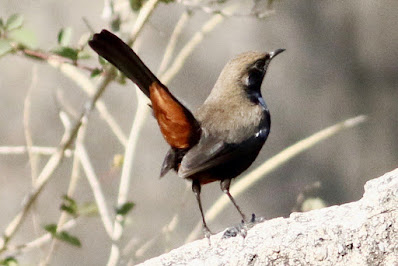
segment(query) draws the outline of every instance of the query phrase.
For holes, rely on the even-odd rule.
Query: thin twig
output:
[[[71,143],[65,143],[68,145],[61,145],[57,152],[52,155],[48,161],[46,165],[39,176],[37,181],[34,187],[32,192],[27,196],[22,205],[22,209],[13,219],[6,228],[0,241],[0,253],[5,250],[8,242],[14,235],[19,228],[28,211],[29,211],[36,199],[39,194],[52,175],[52,174],[59,165],[63,157],[63,152]],[[67,139],[66,137],[70,135],[68,132],[65,132],[63,139]]]
[[[104,5],[103,10],[101,16],[104,19],[110,19],[111,16],[113,12],[113,1],[111,0],[104,0]]]
[[[38,50],[24,49],[22,49],[20,50],[23,55],[25,55],[38,59],[48,61],[48,60],[52,60],[56,61],[61,64],[69,64],[74,66],[80,69],[86,70],[90,72],[94,71],[96,69],[85,65],[83,65],[77,61],[74,61],[70,59],[53,54],[46,53],[42,51]]]
[[[31,98],[31,96],[33,89],[37,84],[38,79],[37,78],[37,67],[33,67],[31,84],[28,89],[24,102],[23,121],[24,130],[26,145],[28,153],[31,170],[32,184],[33,185],[34,184],[38,174],[37,164],[38,162],[37,154],[34,154],[31,150],[32,145],[33,147],[33,142],[32,135],[30,129],[30,125],[29,121],[30,121]]]
[[[26,144],[28,151],[29,162],[31,171],[31,181],[33,186],[36,181],[38,174],[38,169],[39,155],[31,152],[31,148],[33,145],[33,140],[31,131],[30,126],[31,100],[31,96],[34,88],[36,87],[38,79],[37,71],[37,67],[38,66],[34,65],[32,71],[32,78],[31,83],[29,87],[24,101],[23,120],[23,125]],[[33,228],[36,235],[38,235],[40,228],[40,217],[36,212],[36,208],[37,207],[33,206],[32,217]]]
[[[129,140],[125,153],[125,157],[119,191],[118,198],[118,206],[120,206],[126,202],[130,179],[132,167],[134,161],[135,153],[137,142],[139,138],[139,134],[149,113],[149,109],[147,105],[148,100],[137,87],[137,99],[138,104],[133,124],[130,135]],[[162,72],[162,65],[166,66],[172,54],[175,47],[176,42],[179,36],[184,25],[189,17],[189,14],[184,13],[177,24],[170,39],[160,67],[158,73]],[[117,217],[116,218],[114,226],[114,241],[120,238],[123,230],[121,223],[123,220],[123,216]]]
[[[143,256],[147,250],[151,247],[156,243],[158,243],[158,241],[160,237],[160,235],[157,235],[155,236],[146,242],[137,249],[134,254],[135,254],[135,257],[139,258]]]
[[[75,66],[66,64],[61,64],[57,61],[49,60],[48,63],[52,66],[59,69],[64,75],[72,79],[85,93],[91,97],[95,92],[95,87],[90,79],[85,75],[78,70]],[[104,102],[100,98],[95,105],[100,114],[100,117],[106,122],[121,144],[125,146],[127,142],[127,138],[120,127],[117,123],[114,118],[110,113]],[[106,76],[111,75],[114,70],[112,68],[108,74],[108,71]]]
[[[135,152],[139,137],[138,137],[140,129],[142,128],[145,122],[149,112],[149,109],[147,105],[147,101],[146,97],[140,90],[136,90],[137,92],[137,96],[139,99],[137,104],[138,104],[133,124],[131,130],[128,143],[125,151],[124,158],[124,162],[121,177],[117,202],[117,206],[121,206],[127,202],[127,198],[130,185],[130,181],[132,174],[132,167],[134,160]],[[121,236],[123,229],[122,230],[123,215],[117,215],[115,221],[112,240],[117,241]]]
[[[163,74],[171,59],[176,46],[176,44],[181,34],[183,29],[191,15],[190,16],[190,12],[186,11],[180,16],[180,17],[170,37],[169,41],[165,50],[164,55],[158,70],[158,75],[159,75]]]
[[[111,217],[107,207],[104,195],[101,188],[100,184],[96,175],[93,168],[86,150],[82,143],[76,143],[76,151],[79,157],[81,164],[94,195],[95,201],[98,208],[99,213],[105,229],[110,238],[112,238],[112,230],[113,232],[112,226]]]
[[[25,154],[29,152],[33,154],[44,155],[53,155],[57,150],[57,148],[53,147],[48,147],[32,146],[28,148],[27,146],[0,146],[0,154],[9,155],[21,155]],[[66,149],[64,153],[65,158],[66,157],[70,157],[72,154],[72,150],[68,149]]]
[[[134,24],[132,31],[131,31],[129,40],[127,42],[128,45],[131,46],[133,45],[141,32],[145,24],[146,23],[156,7],[160,0],[148,0],[142,7],[138,16]]]
[[[138,104],[136,113],[131,131],[125,153],[125,158],[122,171],[117,202],[118,206],[121,206],[127,202],[127,197],[130,185],[132,165],[134,160],[136,146],[139,138],[138,136],[149,111],[146,105],[147,99],[144,99],[142,94],[137,87],[136,89],[138,96]],[[127,43],[130,47],[134,44],[147,21],[153,12],[159,1],[160,0],[148,0],[141,9]],[[123,231],[123,224],[124,216],[120,215],[116,215],[111,236],[113,241],[107,265],[112,266],[117,265],[120,257],[120,251],[119,247],[115,242],[120,239]]]
[[[49,242],[53,237],[51,233],[46,233],[40,237],[27,243],[15,246],[11,246],[11,245],[7,247],[7,253],[11,253],[11,255],[24,254],[29,251],[36,248],[41,247],[45,244]],[[77,219],[72,219],[67,222],[60,228],[58,229],[61,231],[65,231],[70,229],[74,227],[77,223]]]
[[[174,231],[179,221],[179,213],[176,213],[172,218],[169,223],[162,227],[162,234],[158,234],[153,237],[145,242],[145,243],[140,245],[140,247],[135,249],[134,255],[137,259],[145,255],[150,248],[152,248],[153,245],[158,244],[160,237],[162,236],[166,237],[165,238],[167,242],[169,239],[170,232]],[[128,254],[127,251],[131,252],[131,250],[125,248],[123,251],[123,254]],[[165,250],[166,253],[169,250]]]
[[[194,36],[189,40],[176,57],[173,63],[166,72],[161,75],[160,79],[164,84],[168,84],[181,69],[189,55],[190,55],[200,42],[202,41],[206,34],[213,30],[216,26],[224,20],[224,17],[221,15],[214,15],[206,22],[198,32],[196,32]]]
[[[107,86],[113,78],[115,74],[113,73],[112,75],[108,75],[102,82],[93,96],[90,101],[86,103],[85,107],[78,120],[69,132],[65,132],[56,153],[52,155],[39,175],[31,193],[27,196],[22,205],[22,209],[7,226],[0,241],[0,253],[4,251],[8,242],[12,238],[19,228],[27,213],[44,187],[51,178],[53,173],[58,167],[64,157],[65,150],[70,147],[74,140],[82,123],[88,119],[88,116],[95,105],[96,102],[102,94]]]
[[[163,226],[161,232],[165,240],[166,244],[166,248],[164,251],[164,254],[170,250],[167,248],[171,246],[170,240],[170,236],[173,231],[177,228],[180,221],[179,217],[182,210],[185,205],[186,199],[191,189],[191,185],[187,183],[186,190],[185,188],[184,194],[181,198],[182,200],[180,206],[177,206],[177,210],[178,210],[166,225]],[[158,239],[161,234],[159,234],[148,240],[138,248],[137,247],[134,254],[136,258],[142,257],[152,246],[158,243]],[[129,242],[123,251],[123,254],[132,254]]]
[[[312,147],[322,141],[329,138],[342,130],[354,127],[366,121],[366,115],[361,115],[351,118],[322,130],[290,146],[281,152],[269,159],[258,167],[243,177],[231,187],[230,193],[236,198],[240,194],[245,191],[268,174],[294,157]],[[212,205],[205,215],[206,221],[209,223],[213,221],[218,214],[228,205],[229,201],[227,197],[222,196]],[[185,242],[190,242],[197,238],[201,231],[201,222],[199,222],[188,237]]]
[[[76,150],[75,149],[72,166],[72,171],[70,180],[67,193],[66,194],[68,198],[73,198],[76,189],[77,183],[80,177],[80,159]],[[51,257],[55,249],[58,242],[57,238],[53,238],[51,242],[50,247],[47,253],[47,257],[45,259],[40,265],[50,265]],[[61,215],[58,221],[56,231],[59,232],[63,230],[63,227],[69,215],[66,211],[62,211]],[[80,129],[76,138],[76,143],[81,144],[83,143],[87,127],[83,124]]]
[[[274,10],[268,8],[271,8],[269,7],[268,6],[266,10],[255,10],[255,1],[252,2],[254,2],[250,12],[242,13],[238,13],[233,11],[229,11],[223,8],[214,8],[204,4],[200,2],[198,3],[193,3],[189,1],[183,0],[177,0],[177,2],[187,7],[187,9],[192,10],[200,10],[208,14],[219,14],[228,17],[239,17],[246,16],[255,17],[261,19],[262,19],[271,15],[275,13]]]

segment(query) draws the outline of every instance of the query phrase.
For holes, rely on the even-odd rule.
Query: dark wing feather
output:
[[[189,150],[182,159],[181,164],[178,170],[178,175],[183,178],[188,178],[193,175],[204,172],[211,175],[211,179],[218,180],[225,178],[234,178],[250,166],[257,156],[268,136],[269,130],[264,129],[240,143],[227,143],[216,136],[208,135],[203,134],[201,139],[198,144]],[[200,178],[200,175],[194,178]]]
[[[236,145],[230,144],[225,143],[224,141],[214,137],[205,137],[200,140],[200,142],[186,153],[182,160],[178,171],[178,175],[183,178],[186,178],[190,176],[199,172],[204,171],[222,163],[228,161],[232,158],[238,155],[236,147]]]

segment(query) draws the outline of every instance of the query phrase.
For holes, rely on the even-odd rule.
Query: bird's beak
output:
[[[270,59],[274,58],[275,56],[285,51],[285,49],[278,49],[269,53],[270,57]]]

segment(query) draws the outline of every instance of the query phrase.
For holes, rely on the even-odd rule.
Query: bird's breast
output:
[[[262,129],[265,119],[267,119],[267,115],[261,106],[249,102],[240,104],[228,105],[218,104],[214,105],[210,104],[202,106],[195,115],[201,126],[209,134],[214,135],[228,143],[236,143],[244,141],[249,138],[255,136]]]

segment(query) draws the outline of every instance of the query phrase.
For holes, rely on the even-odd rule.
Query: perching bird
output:
[[[242,217],[243,221],[247,219],[236,203],[229,191],[231,180],[239,175],[251,165],[257,156],[269,134],[271,123],[269,110],[261,94],[261,85],[269,64],[274,57],[285,50],[280,48],[270,53],[248,52],[239,55],[226,64],[206,101],[194,114],[180,103],[146,66],[129,46],[116,36],[108,31],[102,30],[100,34],[95,34],[89,45],[101,56],[110,62],[135,83],[150,100],[155,118],[166,141],[171,147],[166,155],[161,170],[161,177],[165,175],[170,169],[174,169],[179,176],[192,181],[192,189],[197,199],[202,218],[206,236],[210,234],[204,215],[200,197],[201,185],[216,181],[220,181],[221,190],[228,196]]]

